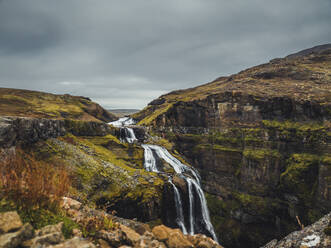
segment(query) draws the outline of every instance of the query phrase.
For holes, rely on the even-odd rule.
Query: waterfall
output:
[[[135,143],[133,142],[137,141],[137,139],[132,128],[124,127],[125,139],[128,143]]]
[[[189,220],[188,219],[189,226],[187,229],[185,225],[184,209],[181,195],[176,185],[172,181],[169,176],[169,182],[172,186],[174,191],[174,196],[176,211],[176,222],[184,234],[188,233],[192,235],[196,233],[197,230],[196,225],[201,223],[207,232],[209,232],[213,239],[218,242],[213,226],[210,220],[207,202],[200,184],[200,175],[192,168],[184,164],[168,152],[168,150],[160,146],[148,144],[143,144],[141,145],[144,150],[144,169],[151,172],[162,173],[157,166],[157,160],[155,156],[156,155],[158,159],[162,159],[170,165],[174,169],[175,173],[185,180],[188,192],[189,206],[188,212]],[[126,126],[135,124],[134,120],[128,117],[123,117],[116,121],[108,123],[123,130],[124,130],[124,140],[129,143],[137,141],[133,129]],[[200,220],[198,214],[197,210],[201,210],[202,223]],[[196,196],[198,201],[194,201]]]
[[[209,213],[206,200],[202,189],[200,183],[200,178],[197,172],[196,173],[193,169],[182,163],[168,152],[165,148],[155,145],[143,144],[145,160],[144,162],[144,166],[146,170],[156,172],[160,172],[157,167],[156,162],[154,155],[155,154],[160,158],[170,164],[177,174],[185,180],[188,188],[189,206],[189,232],[191,235],[196,233],[195,225],[197,217],[195,213],[195,209],[200,206],[204,228],[208,231],[216,242],[218,242],[213,226],[210,220]],[[187,233],[187,229],[184,223],[183,207],[181,202],[181,198],[178,190],[175,184],[170,181],[174,189],[175,201],[176,205],[177,223],[183,232]],[[194,197],[196,196],[200,204],[194,204]],[[190,173],[190,176],[186,175]],[[193,194],[195,190],[196,194]]]
[[[194,216],[193,207],[193,197],[192,188],[192,184],[191,180],[189,180],[186,178],[185,177],[188,187],[189,203],[189,219],[190,229],[190,233],[191,235],[194,234],[194,219],[193,214]]]
[[[217,237],[214,230],[213,226],[210,220],[209,211],[208,212],[207,202],[204,195],[203,191],[199,184],[194,180],[190,178],[187,177],[186,179],[189,183],[190,181],[191,189],[192,191],[192,185],[194,186],[198,194],[201,207],[202,214],[203,220],[205,224],[206,229],[209,231],[215,241],[218,242]],[[189,192],[189,196],[191,195],[193,196],[192,192],[193,191]],[[192,217],[191,216],[191,215],[190,213],[190,217],[192,218],[195,216]]]
[[[144,166],[147,171],[154,172],[159,172],[156,166],[156,162],[152,149],[148,146],[150,145],[142,145],[142,146],[144,149]]]
[[[175,199],[176,211],[177,216],[176,221],[178,225],[181,229],[184,234],[187,234],[187,231],[185,227],[184,220],[183,208],[180,194],[177,188],[169,178],[169,183],[173,186]]]
[[[135,123],[135,122],[132,118],[128,117],[122,117],[115,121],[107,123],[115,127],[122,127],[130,125],[134,125]]]
[[[119,127],[121,128],[120,133],[121,131],[121,142],[133,143],[138,140],[137,139],[134,132],[132,128],[128,127],[127,126],[136,124],[135,123],[135,122],[132,118],[128,117],[124,117],[112,122],[107,123],[115,127]]]

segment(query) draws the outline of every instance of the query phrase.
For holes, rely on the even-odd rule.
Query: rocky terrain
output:
[[[72,237],[66,238],[63,233],[64,227],[64,222],[52,225],[48,225],[36,230],[28,223],[23,224],[19,215],[15,211],[0,213],[0,247],[6,248],[19,247],[26,247],[73,248],[92,248],[96,247],[109,248],[113,247],[130,248],[130,247],[143,248],[155,247],[158,248],[191,248],[195,247],[204,248],[223,248],[210,238],[203,235],[185,235],[178,229],[172,229],[163,225],[155,226],[152,230],[148,225],[135,221],[123,219],[108,214],[102,211],[95,210],[83,205],[79,202],[69,198],[64,198],[62,204],[63,210],[78,223],[83,224],[83,230],[73,229],[73,233]],[[91,231],[91,223],[103,223],[100,227],[94,230],[93,238],[84,238],[84,232]],[[108,220],[107,225],[104,224],[104,220]]]
[[[175,149],[187,159],[201,173],[204,190],[208,193],[207,198],[212,220],[221,243],[227,247],[257,247],[275,238],[279,238],[299,228],[298,220],[305,225],[311,224],[331,209],[331,159],[330,155],[331,125],[331,53],[330,44],[287,57],[272,60],[268,63],[250,68],[234,75],[219,78],[212,82],[195,88],[171,92],[153,101],[142,111],[132,116],[153,132],[175,143]]]
[[[184,235],[178,228],[175,187],[180,194],[188,196],[181,203],[184,210],[192,207],[186,172],[197,170],[201,176],[201,184],[208,204],[211,220],[221,245],[225,247],[283,247],[328,247],[330,239],[331,174],[331,50],[328,45],[311,49],[249,69],[228,77],[221,77],[210,83],[194,88],[172,92],[153,101],[143,110],[133,115],[139,124],[130,126],[136,137],[130,142],[125,142],[127,130],[106,124],[117,118],[88,98],[11,89],[0,89],[0,247],[199,247],[204,248],[221,247],[210,238],[202,234]],[[144,150],[141,144],[157,145],[167,149],[170,155],[188,168],[181,174],[176,174],[170,163],[153,155],[162,169],[154,171],[146,171]],[[195,198],[195,206],[203,205]]]

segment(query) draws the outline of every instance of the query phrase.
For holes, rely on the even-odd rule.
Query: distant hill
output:
[[[212,105],[209,101],[217,96],[217,101],[221,102],[233,95],[242,95],[252,99],[261,99],[266,102],[269,99],[289,99],[293,102],[309,102],[318,103],[324,108],[329,107],[331,96],[331,79],[330,75],[331,65],[331,44],[327,44],[318,46],[295,53],[284,58],[273,59],[268,63],[252,67],[230,76],[224,77],[220,77],[209,83],[192,88],[181,90],[177,90],[161,96],[151,102],[141,111],[133,115],[134,118],[140,121],[140,124],[147,125],[152,124],[160,126],[162,121],[169,120],[170,113],[174,114],[181,106],[199,103],[202,106]],[[189,120],[185,125],[192,125],[193,121]],[[261,104],[267,108],[268,104]]]
[[[5,88],[0,88],[0,115],[5,116],[14,116],[33,117],[57,119],[72,119],[88,121],[103,121],[107,122],[115,120],[117,117],[101,107],[98,103],[92,102],[89,98],[80,96],[73,96],[68,94],[60,95],[28,90]]]
[[[109,109],[107,110],[118,117],[121,117],[130,115],[136,113],[140,111],[139,109]]]
[[[319,53],[325,50],[330,49],[331,49],[331,44],[325,44],[323,45],[319,45],[314,47],[299,51],[299,52],[292,54],[289,55],[285,58],[293,58],[297,57],[304,56],[314,53]]]

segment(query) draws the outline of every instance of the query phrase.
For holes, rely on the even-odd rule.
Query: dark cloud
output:
[[[171,90],[190,87],[210,81],[222,75],[228,75],[254,65],[266,62],[275,57],[281,57],[299,50],[331,41],[331,0],[293,0],[289,1],[235,0],[171,0],[167,1],[155,0],[148,1],[142,0],[55,0],[1,0],[0,5],[0,86],[30,89],[59,93],[67,93],[89,96],[106,107],[112,108],[125,107],[129,108],[142,107],[152,99]]]

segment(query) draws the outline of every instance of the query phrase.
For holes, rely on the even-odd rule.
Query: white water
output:
[[[187,231],[184,222],[184,217],[182,203],[180,194],[177,188],[172,182],[173,181],[169,180],[169,183],[173,186],[175,195],[176,212],[177,216],[176,221],[178,225],[181,229],[184,234],[187,234]]]
[[[133,142],[138,141],[138,139],[136,137],[132,128],[124,127],[125,133],[125,138],[128,143],[135,143]]]
[[[189,216],[190,230],[190,234],[193,235],[194,233],[194,222],[193,213],[194,215],[193,210],[193,197],[192,188],[192,184],[191,180],[186,179],[187,185],[188,185],[189,199]]]
[[[213,226],[211,223],[208,209],[206,200],[202,189],[198,183],[194,180],[188,177],[186,177],[186,179],[187,181],[192,183],[192,184],[195,188],[198,194],[200,202],[203,219],[203,220],[205,223],[206,229],[212,234],[213,238],[216,242],[218,242]],[[194,195],[191,190],[191,192],[189,192],[189,195]]]
[[[218,242],[213,226],[210,220],[207,204],[203,191],[200,185],[200,175],[194,170],[181,162],[169,153],[167,149],[156,145],[143,144],[144,152],[144,166],[147,171],[159,173],[162,172],[158,170],[156,161],[154,154],[171,165],[175,172],[181,176],[186,182],[188,186],[189,202],[189,232],[192,236],[195,232],[194,227],[194,218],[196,217],[194,213],[194,203],[194,196],[193,187],[197,193],[198,198],[200,202],[201,210],[204,226],[210,233],[215,241]],[[181,196],[175,184],[174,184],[169,177],[169,183],[173,186],[177,217],[176,222],[184,234],[188,234],[185,224]],[[136,123],[131,117],[123,117],[116,121],[108,123],[111,125],[118,127],[124,127],[125,131],[125,138],[128,143],[132,143],[138,140],[137,139],[132,128],[125,127]],[[190,177],[186,175],[190,173]]]
[[[173,167],[176,173],[181,175],[187,183],[188,187],[189,201],[189,224],[190,222],[189,230],[190,234],[195,234],[194,224],[194,220],[195,216],[194,211],[194,196],[193,187],[197,193],[198,198],[200,202],[202,216],[205,227],[210,233],[215,241],[218,242],[213,226],[210,220],[209,213],[206,200],[202,189],[200,185],[199,178],[198,174],[191,168],[181,162],[170,154],[165,148],[155,145],[143,144],[145,159],[144,166],[146,170],[159,173],[159,171],[156,165],[156,160],[154,156],[154,153],[160,158],[164,160]],[[178,190],[176,186],[171,182],[174,188],[175,194],[175,199],[177,215],[177,219],[178,219],[177,223],[183,232],[188,232],[184,224],[185,223],[179,213],[183,213],[183,208]],[[194,177],[192,178],[182,173],[189,173]]]
[[[115,127],[122,127],[130,125],[134,125],[135,123],[135,122],[132,118],[128,117],[122,117],[115,121],[107,123]]]
[[[152,149],[148,146],[150,145],[144,145],[143,143],[142,147],[144,148],[144,166],[147,171],[154,172],[159,172],[156,166],[156,161],[154,157]]]

